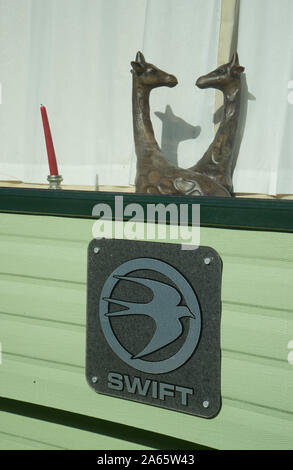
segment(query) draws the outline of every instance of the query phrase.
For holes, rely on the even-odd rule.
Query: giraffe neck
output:
[[[240,107],[240,101],[241,93],[240,80],[235,80],[228,89],[223,90],[224,98],[224,113],[223,118],[213,141],[206,152],[196,165],[193,168],[208,175],[227,188],[232,192],[232,175],[234,166],[233,161],[234,156],[233,151],[238,124]]]
[[[231,89],[223,92],[224,94],[224,111],[223,118],[216,135],[212,145],[216,145],[218,143],[220,134],[227,129],[229,129],[229,135],[230,139],[234,144],[234,141],[237,129],[237,125],[239,116],[240,104],[240,91],[241,91],[239,86],[236,86]]]
[[[223,91],[224,95],[224,109],[223,118],[214,139],[207,152],[214,163],[227,170],[232,162],[232,156],[237,130],[237,126],[239,117],[240,103],[240,86],[234,86],[229,89]]]
[[[136,76],[133,74],[133,95],[132,99],[133,109],[133,127],[135,147],[138,160],[139,160],[149,155],[148,154],[154,151],[160,151],[160,148],[155,138],[153,128],[150,117],[149,97],[151,89],[147,87],[140,85]]]

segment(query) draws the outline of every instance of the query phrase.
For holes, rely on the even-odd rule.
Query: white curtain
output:
[[[293,193],[293,101],[292,97],[293,79],[293,0],[240,0],[240,7],[238,41],[238,49],[240,62],[245,68],[248,90],[247,113],[244,133],[234,176],[234,186],[237,191],[270,194]]]
[[[179,84],[175,89],[159,88],[151,94],[152,118],[158,142],[168,149],[171,158],[184,167],[191,166],[201,157],[213,138],[214,91],[195,88],[195,79],[216,67],[221,6],[220,0],[0,0],[0,81],[2,85],[2,103],[0,107],[0,179],[45,183],[48,172],[47,156],[39,107],[43,103],[47,109],[59,168],[66,184],[96,184],[96,174],[100,185],[127,185],[134,182],[135,162],[132,125],[130,60],[134,60],[137,50],[143,50],[146,60],[177,76]]]
[[[151,115],[157,140],[168,153],[170,160],[184,167],[191,166],[201,157],[213,138],[214,90],[200,90],[195,87],[195,79],[216,67],[219,48],[219,57],[224,55],[219,44],[219,33],[222,3],[229,7],[229,0],[131,0],[0,0],[0,79],[2,90],[2,103],[0,107],[0,179],[45,183],[48,172],[47,156],[39,107],[42,102],[47,108],[59,167],[66,184],[95,185],[97,174],[100,185],[127,185],[134,182],[136,160],[133,141],[132,125],[130,60],[134,60],[137,50],[143,50],[146,60],[177,76],[180,85],[172,89],[159,88],[151,94]],[[238,35],[236,39],[241,64],[245,66],[246,90],[244,85],[241,121],[243,135],[234,176],[234,191],[270,194],[293,193],[293,27],[293,0],[240,0]]]

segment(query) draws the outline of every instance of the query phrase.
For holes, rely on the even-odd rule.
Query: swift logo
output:
[[[180,367],[191,357],[197,346],[199,340],[201,328],[201,313],[197,297],[187,280],[177,270],[167,263],[151,258],[137,258],[122,264],[109,276],[104,285],[100,299],[100,321],[106,340],[113,350],[122,360],[136,369],[144,372],[157,374],[169,372]],[[140,349],[138,353],[134,354],[128,351],[118,339],[113,330],[111,319],[117,317],[131,315],[145,315],[151,317],[155,324],[155,330],[151,339],[146,346]],[[152,299],[148,302],[132,302],[125,300],[113,298],[112,292],[119,281],[135,283],[149,289],[152,294]],[[148,360],[143,358],[164,348],[181,336],[183,332],[183,327],[180,320],[185,317],[189,319],[188,333],[184,342],[179,350],[166,359],[162,360]],[[138,270],[149,273],[150,277],[157,273],[166,277],[172,282],[175,287],[164,282],[149,278],[127,275]],[[111,304],[118,305],[124,309],[114,311],[108,311]],[[184,299],[185,305],[181,305]]]
[[[134,359],[139,358],[161,349],[175,340],[182,334],[183,329],[179,319],[183,317],[190,317],[195,319],[195,315],[187,307],[178,305],[182,299],[181,294],[173,287],[158,281],[148,279],[123,276],[115,276],[116,278],[134,282],[144,285],[152,290],[153,296],[152,300],[147,303],[135,303],[112,299],[105,298],[104,300],[126,307],[128,309],[106,314],[108,317],[134,315],[146,315],[152,317],[156,324],[156,331],[148,345],[139,353],[133,356]],[[166,331],[166,323],[169,322],[169,327]]]

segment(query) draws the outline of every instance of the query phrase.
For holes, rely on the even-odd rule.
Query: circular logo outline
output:
[[[135,258],[124,263],[117,267],[110,275],[105,282],[100,295],[99,314],[102,329],[106,340],[113,351],[121,360],[137,370],[148,373],[158,374],[170,372],[180,367],[191,357],[197,346],[199,341],[201,330],[201,311],[197,296],[192,287],[182,274],[169,264],[159,260],[151,258]],[[160,361],[149,361],[138,358],[134,358],[120,343],[114,333],[108,316],[107,316],[109,304],[104,298],[110,298],[114,288],[119,281],[115,276],[124,276],[138,269],[156,271],[166,276],[174,283],[185,300],[186,304],[195,317],[189,319],[189,330],[185,341],[183,345],[174,355],[167,359]]]

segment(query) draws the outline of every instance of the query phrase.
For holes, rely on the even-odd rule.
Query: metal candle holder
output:
[[[60,175],[48,175],[47,179],[49,183],[49,189],[62,189],[61,187],[61,183],[63,180],[62,176]]]

